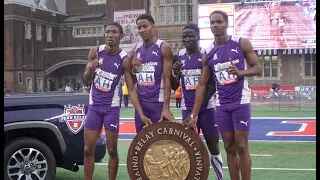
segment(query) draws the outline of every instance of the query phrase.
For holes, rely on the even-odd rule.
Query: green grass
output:
[[[252,168],[283,168],[306,169],[316,169],[316,143],[308,142],[253,142],[249,142],[250,154],[271,154],[271,156],[252,156]],[[316,180],[316,171],[290,170],[264,170],[252,169],[252,180]],[[316,117],[316,112],[315,108],[279,108],[267,108],[252,108],[252,117]],[[84,178],[83,166],[79,166],[80,170],[76,173],[60,168],[57,169],[56,180],[79,180]],[[96,165],[93,178],[95,180],[103,180],[108,179],[108,166],[105,165],[108,161],[108,155],[106,155],[102,162]],[[118,149],[119,153],[119,164],[126,164],[127,152],[131,141],[119,140],[119,145]],[[117,179],[122,180],[129,180],[129,178],[126,166],[120,165],[118,171]],[[122,108],[120,118],[130,118],[134,117],[134,108]],[[224,163],[224,167],[227,167],[226,156],[222,142],[220,142],[220,147]],[[175,117],[181,117],[181,110],[177,110],[176,108],[170,108]],[[224,169],[224,180],[230,180],[228,169]],[[209,180],[214,179],[213,169],[211,167],[210,171]]]
[[[280,108],[280,112],[278,108],[252,108],[252,117],[315,117],[316,115],[316,109],[314,108],[302,108],[301,107],[300,112],[298,108]],[[120,113],[120,117],[123,118],[130,118],[134,117],[134,108],[122,108]],[[175,108],[171,108],[172,114],[176,117],[181,117],[182,115],[181,110],[179,110]]]
[[[250,142],[249,144],[251,154],[271,154],[271,156],[252,156],[252,168],[283,168],[306,169],[316,169],[316,143],[308,142]],[[264,170],[252,169],[252,180],[259,180],[316,180],[316,171],[290,170]],[[56,180],[79,180],[84,178],[83,166],[80,166],[80,170],[76,173],[59,168],[57,169]],[[108,166],[104,165],[109,161],[107,154],[102,161],[103,165],[96,165],[93,179],[100,180],[108,179]],[[127,152],[131,141],[119,140],[119,164],[126,164]],[[119,166],[117,179],[124,180],[129,180],[126,166]],[[220,147],[225,168],[227,166],[225,153],[222,142],[220,142]],[[230,180],[228,169],[224,169],[224,180]],[[210,174],[208,179],[214,179],[212,167],[210,170]]]

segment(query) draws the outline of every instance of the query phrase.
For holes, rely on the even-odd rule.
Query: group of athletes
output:
[[[277,30],[280,36],[280,39],[283,40],[284,27],[285,23],[284,20],[284,16],[281,12],[281,11],[280,7],[281,3],[280,1],[276,1],[274,2],[266,3],[265,6],[265,8],[268,13],[270,20],[270,26],[274,25],[274,23],[277,27]]]
[[[106,132],[106,143],[109,156],[108,168],[109,180],[115,180],[117,175],[119,160],[117,147],[119,128],[120,111],[117,90],[120,77],[124,75],[131,101],[135,109],[135,127],[137,133],[150,124],[160,121],[176,121],[169,108],[171,89],[176,89],[181,81],[183,95],[182,108],[183,123],[188,128],[199,133],[201,128],[211,155],[211,164],[214,170],[215,179],[223,180],[223,163],[219,147],[219,133],[221,134],[227,156],[228,169],[232,180],[251,180],[251,159],[248,148],[248,138],[251,120],[251,108],[250,103],[251,93],[247,78],[261,74],[262,70],[259,60],[253,49],[251,42],[247,39],[227,34],[228,22],[228,15],[222,11],[213,11],[210,16],[210,28],[216,40],[207,48],[199,47],[200,32],[198,26],[194,24],[187,24],[182,31],[182,41],[185,47],[174,56],[171,46],[166,42],[157,38],[155,34],[155,23],[152,15],[146,14],[140,15],[136,21],[138,32],[142,39],[128,54],[119,47],[120,40],[124,35],[122,26],[115,22],[108,24],[105,31],[106,44],[91,49],[88,56],[88,62],[84,75],[84,83],[91,86],[89,97],[89,105],[84,130],[84,174],[86,180],[92,180],[95,160],[94,156],[96,141],[103,126]]]

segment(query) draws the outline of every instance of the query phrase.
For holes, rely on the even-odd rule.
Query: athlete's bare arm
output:
[[[140,116],[141,120],[147,125],[152,124],[152,122],[149,118],[145,117],[145,116],[142,110],[135,87],[134,86],[134,78],[135,78],[132,73],[132,64],[130,61],[129,57],[126,57],[123,62],[123,66],[125,79],[129,95],[131,102],[137,111]]]
[[[163,107],[169,109],[170,98],[171,92],[171,88],[170,79],[172,71],[173,59],[173,53],[171,48],[169,44],[165,42],[164,42],[161,48],[162,53],[163,57],[163,70],[164,88],[164,103]]]
[[[90,49],[88,56],[88,62],[86,66],[86,68],[84,74],[84,84],[87,86],[91,85],[93,76],[93,72],[96,66],[97,67],[99,64],[98,59],[95,61],[94,61],[97,56],[97,47],[94,47]]]
[[[175,119],[172,113],[169,108],[170,99],[171,91],[170,76],[171,78],[173,59],[173,53],[171,47],[168,43],[164,42],[161,48],[161,52],[163,57],[163,71],[164,91],[164,100],[163,107],[160,119],[159,121],[162,121],[164,117],[165,118],[170,121],[175,121]]]
[[[204,94],[205,96],[206,89],[210,74],[210,70],[207,64],[207,62],[206,53],[204,53],[202,57],[202,69],[199,83],[198,83],[195,94],[195,100],[193,109],[191,114],[194,116],[198,116],[200,109],[204,99]]]
[[[134,64],[136,64],[134,57],[135,59],[136,55],[135,48],[132,48],[132,49],[129,55],[129,61],[132,65],[132,73],[135,73],[136,73],[138,69],[134,66],[138,66]],[[131,74],[133,75],[133,84],[135,85],[137,81],[136,82],[136,78],[135,75]]]
[[[247,63],[251,68],[244,70],[239,71],[239,76],[246,76],[248,77],[260,75],[262,72],[262,68],[259,59],[254,51],[251,43],[248,39],[244,38],[242,38],[240,42],[241,42],[241,47],[244,53],[246,60]]]

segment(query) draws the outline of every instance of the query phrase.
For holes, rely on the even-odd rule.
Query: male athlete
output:
[[[137,19],[138,32],[143,41],[137,44],[130,54],[133,66],[133,74],[135,74],[137,83],[137,91],[143,112],[146,116],[153,121],[143,122],[139,114],[135,111],[135,124],[137,133],[146,125],[160,121],[164,118],[170,121],[175,121],[175,120],[169,108],[171,90],[170,79],[173,61],[173,54],[170,45],[162,40],[157,39],[155,35],[155,26],[153,17],[148,14],[142,14]]]
[[[228,22],[228,17],[226,13],[222,11],[213,11],[210,16],[210,26],[211,30],[214,35],[215,41],[209,46],[202,58],[202,71],[200,81],[197,87],[195,101],[191,119],[188,123],[188,127],[193,127],[196,122],[201,106],[209,74],[211,69],[214,74],[217,85],[216,102],[216,118],[218,122],[218,128],[222,136],[227,157],[229,173],[232,180],[240,180],[239,169],[241,173],[242,180],[250,180],[251,176],[251,159],[248,148],[248,137],[250,128],[251,116],[251,109],[250,105],[251,91],[249,87],[247,77],[259,75],[263,72],[257,55],[254,53],[253,48],[249,40],[235,36],[230,36],[227,34]],[[247,70],[247,64],[251,67]]]
[[[117,174],[119,159],[118,157],[117,146],[119,127],[119,120],[120,112],[118,90],[119,86],[118,85],[122,75],[124,74],[131,100],[142,120],[143,121],[151,121],[144,116],[139,103],[136,91],[133,85],[132,69],[132,65],[125,51],[121,50],[119,46],[121,38],[123,38],[123,28],[119,23],[113,22],[107,26],[105,34],[106,41],[106,45],[102,45],[91,49],[88,56],[88,63],[84,75],[84,83],[89,86],[92,82],[89,98],[89,104],[87,116],[85,121],[84,134],[84,141],[85,145],[84,150],[84,168],[85,180],[92,180],[92,177],[94,169],[94,155],[96,142],[103,125],[104,124],[106,135],[106,143],[109,156],[108,172],[110,180],[115,180]]]
[[[201,75],[202,63],[201,59],[203,54],[205,53],[205,49],[201,49],[198,44],[200,37],[200,31],[197,25],[193,24],[188,24],[183,28],[182,35],[182,41],[185,47],[185,49],[180,50],[178,54],[178,60],[173,66],[173,74],[177,79],[176,83],[179,83],[181,77],[181,79],[183,96],[182,101],[182,119],[190,119],[189,115],[190,115],[194,104],[195,96],[195,91]],[[206,94],[210,94],[203,102],[198,116],[197,125],[194,129],[199,132],[200,127],[203,133],[209,150],[211,155],[211,163],[215,173],[215,180],[223,180],[223,175],[222,158],[220,153],[219,144],[219,134],[218,129],[216,124],[214,104],[214,98],[213,94],[215,93],[215,81],[211,79],[212,84],[207,89]],[[187,124],[187,121],[183,122]]]

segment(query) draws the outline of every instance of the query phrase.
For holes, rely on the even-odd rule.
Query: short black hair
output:
[[[137,24],[138,20],[145,19],[154,24],[155,24],[153,17],[149,14],[142,14],[137,18],[136,22]]]
[[[113,26],[117,26],[119,28],[120,34],[123,34],[124,30],[123,32],[123,27],[117,22],[112,22],[108,24],[108,26],[113,25]]]
[[[198,36],[200,36],[200,32],[199,27],[195,24],[186,24],[188,25],[184,26],[183,30],[187,29],[191,29],[195,30]]]
[[[217,10],[213,11],[210,15],[211,18],[211,15],[215,14],[218,13],[216,14],[221,14],[223,17],[225,22],[228,23],[228,16],[226,12],[220,10]]]

